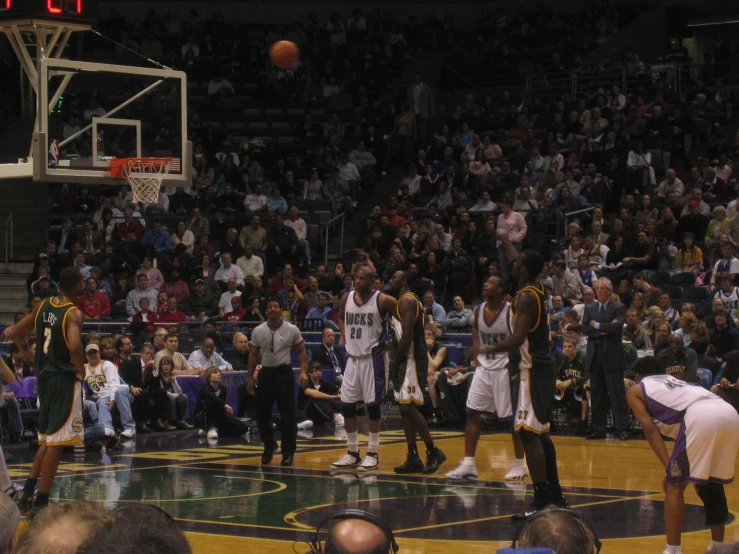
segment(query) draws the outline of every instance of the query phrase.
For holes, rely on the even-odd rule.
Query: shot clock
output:
[[[93,23],[97,18],[98,0],[0,0],[0,26],[9,21],[33,19],[39,20],[64,22]]]

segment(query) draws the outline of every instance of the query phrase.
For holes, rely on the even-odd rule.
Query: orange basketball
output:
[[[282,40],[274,43],[271,47],[269,53],[272,62],[278,67],[282,69],[287,69],[295,66],[299,57],[299,49],[297,45],[290,41]]]

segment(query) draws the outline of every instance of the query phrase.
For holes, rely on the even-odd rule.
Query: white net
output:
[[[167,159],[155,158],[148,159],[140,158],[127,160],[122,169],[122,176],[127,179],[132,189],[134,201],[142,203],[154,203],[158,202],[159,193],[163,177],[169,173],[171,160]]]

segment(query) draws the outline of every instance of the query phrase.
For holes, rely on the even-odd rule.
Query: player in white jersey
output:
[[[665,469],[663,488],[665,492],[664,517],[667,536],[666,554],[679,554],[681,550],[681,531],[685,513],[684,489],[692,482],[705,507],[707,525],[711,527],[713,546],[723,541],[729,513],[723,485],[732,482],[739,440],[739,416],[733,407],[708,390],[664,374],[658,361],[652,356],[639,359],[634,368],[635,378],[638,384],[628,390],[627,396],[630,407],[643,429],[646,438]],[[668,436],[676,441],[671,456],[661,435]]]
[[[344,416],[348,451],[343,457],[332,464],[332,468],[339,470],[355,468],[359,471],[370,471],[378,467],[379,434],[381,425],[381,406],[386,390],[389,365],[388,359],[389,342],[384,332],[386,319],[395,310],[397,302],[393,297],[372,289],[374,271],[367,266],[362,266],[355,273],[355,290],[347,293],[342,297],[339,312],[340,343],[344,345],[348,356],[341,390],[342,402],[341,409]],[[362,459],[359,453],[356,412],[358,403],[366,404],[369,417],[369,442],[366,456]]]
[[[511,380],[509,372],[509,361],[507,352],[495,354],[488,353],[488,348],[498,344],[511,335],[511,322],[510,303],[504,300],[504,282],[498,277],[491,277],[483,284],[483,297],[487,300],[475,309],[472,329],[473,353],[476,359],[476,370],[468,394],[466,409],[467,414],[465,432],[465,457],[457,468],[446,474],[447,479],[474,480],[479,477],[474,458],[477,444],[481,430],[481,413],[497,413],[498,419],[513,421],[514,409],[511,398]],[[519,434],[512,429],[514,449],[516,460],[513,466],[505,476],[505,480],[520,480],[525,478],[528,474],[524,456],[524,449]]]
[[[733,286],[733,276],[729,275],[724,275],[720,281],[720,288],[713,297],[723,301],[725,308],[732,319],[736,320],[737,316],[737,309],[739,306],[739,289]]]

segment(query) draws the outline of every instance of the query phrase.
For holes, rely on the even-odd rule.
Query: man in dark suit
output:
[[[322,334],[322,343],[317,349],[313,351],[311,358],[311,362],[319,362],[322,369],[334,369],[336,375],[337,383],[341,383],[346,364],[346,355],[335,344],[335,333],[333,329],[325,328]]]
[[[620,440],[629,440],[629,411],[623,379],[623,369],[625,365],[622,343],[622,337],[626,308],[622,303],[611,300],[613,285],[608,278],[600,278],[595,285],[597,301],[586,306],[583,317],[583,332],[588,338],[585,367],[591,376],[590,381],[592,408],[592,419],[593,431],[586,438],[591,440],[606,438],[606,430],[607,408],[609,399]]]
[[[73,222],[71,218],[65,217],[62,225],[62,229],[50,232],[50,240],[56,244],[57,251],[61,254],[67,254],[71,249],[71,245],[79,239],[73,229]]]

